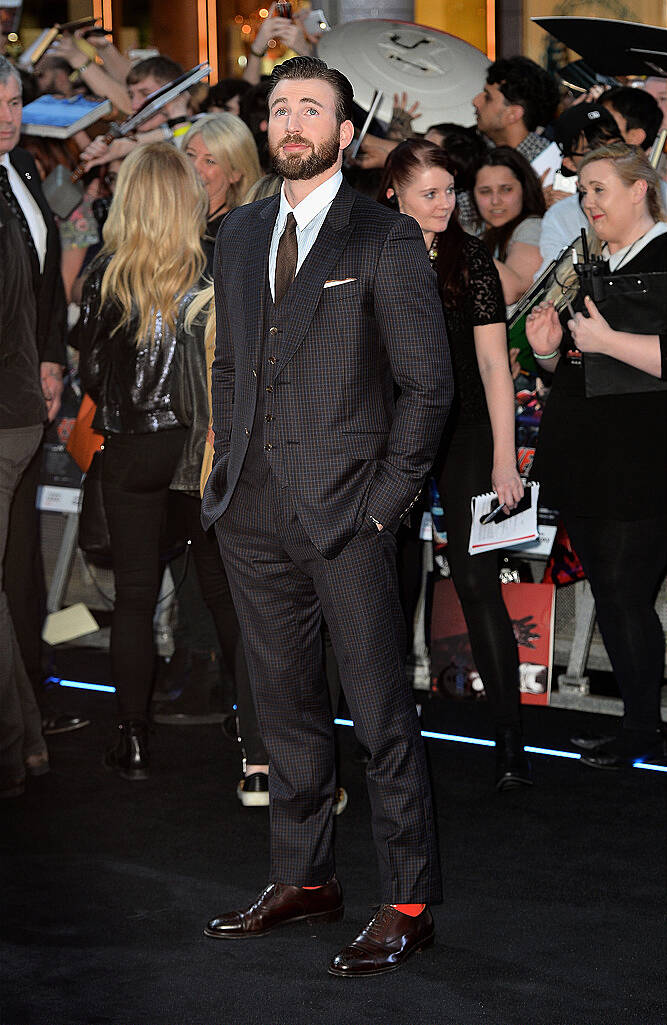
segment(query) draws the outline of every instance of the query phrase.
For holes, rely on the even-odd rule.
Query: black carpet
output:
[[[320,927],[294,926],[259,940],[226,942],[204,938],[201,927],[216,913],[251,903],[266,882],[268,843],[266,809],[243,809],[234,794],[239,775],[238,753],[216,727],[157,727],[153,737],[154,772],[147,782],[127,783],[104,771],[100,758],[113,730],[114,696],[60,690],[59,706],[94,718],[92,727],[50,739],[52,773],[30,782],[24,798],[2,802],[2,1025],[416,1025],[664,1025],[664,774],[635,770],[622,774],[596,772],[574,761],[534,756],[535,787],[498,795],[492,790],[493,750],[434,741],[428,743],[438,815],[446,900],[435,910],[437,943],[396,972],[374,980],[340,980],[326,974],[327,961],[366,923],[379,896],[363,776],[350,728],[340,728],[341,783],[349,790],[349,808],[337,821],[337,870],[347,898],[344,922]],[[564,749],[573,730],[596,727],[595,717],[549,709],[527,709],[525,723],[528,743]],[[425,728],[488,737],[486,710],[432,699],[424,707]]]

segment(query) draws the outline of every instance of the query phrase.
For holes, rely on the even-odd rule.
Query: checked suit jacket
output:
[[[239,480],[253,427],[259,382],[268,380],[259,362],[270,357],[272,457],[279,461],[281,476],[289,486],[297,515],[314,545],[327,559],[336,556],[370,515],[393,532],[417,499],[436,452],[453,395],[452,374],[441,301],[418,223],[356,193],[343,181],[312,248],[278,308],[280,329],[269,334],[273,307],[268,279],[268,252],[279,205],[278,195],[235,210],[226,217],[217,238],[214,266],[216,313],[216,352],[211,376],[215,457],[202,502],[202,523],[208,529],[226,510]]]

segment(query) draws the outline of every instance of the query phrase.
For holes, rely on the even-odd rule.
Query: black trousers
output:
[[[111,663],[121,720],[146,719],[153,679],[155,657],[153,630],[153,618],[163,570],[160,558],[160,543],[165,531],[170,483],[179,460],[187,431],[181,427],[149,434],[111,435],[105,441],[102,479],[103,495],[112,548],[116,594],[111,626]]]
[[[665,635],[655,608],[656,595],[667,566],[667,517],[630,521],[585,517],[564,513],[563,521],[590,583],[596,605],[597,622],[624,702],[624,729],[653,732],[660,726],[660,689],[664,678]]]
[[[453,582],[465,616],[474,662],[483,682],[493,717],[499,727],[519,724],[520,713],[517,645],[510,618],[503,600],[499,578],[499,559],[496,551],[470,557],[468,550],[471,522],[470,503],[472,496],[490,491],[493,456],[493,442],[490,425],[457,427],[449,445],[438,477],[448,538],[447,555]]]
[[[379,862],[383,903],[439,900],[440,890],[431,801],[424,750],[413,698],[404,673],[401,613],[395,563],[395,540],[389,532],[378,532],[370,520],[336,558],[326,560],[314,547],[296,516],[289,491],[270,472],[260,489],[241,479],[227,511],[217,520],[216,531],[239,616],[261,733],[269,755],[269,785],[271,804],[271,880],[304,886],[323,884],[334,873],[332,803],[335,786],[334,731],[329,696],[323,670],[321,621],[324,614],[340,671],[341,681],[360,741],[370,753],[367,774],[373,831]]]
[[[46,612],[46,594],[40,532],[40,513],[36,506],[36,500],[42,462],[42,447],[40,443],[20,480],[11,504],[6,552],[4,560],[5,590],[24,666],[35,692],[35,696],[41,705],[45,705],[45,693],[41,684],[43,679],[41,634]]]
[[[227,671],[233,677],[235,685],[238,726],[246,763],[260,765],[268,763],[268,757],[259,732],[238,620],[220,551],[213,529],[205,533],[201,525],[201,500],[196,496],[182,492],[171,492],[171,506],[184,535],[191,541],[191,550],[203,599],[211,614]]]

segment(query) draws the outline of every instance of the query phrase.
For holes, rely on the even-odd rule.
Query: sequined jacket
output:
[[[208,406],[204,355],[203,324],[196,322],[188,332],[184,323],[187,309],[199,286],[194,286],[180,299],[174,331],[170,329],[162,317],[158,316],[152,338],[137,345],[135,320],[113,332],[120,319],[120,310],[114,302],[101,303],[100,294],[103,275],[108,261],[99,261],[92,269],[84,285],[80,319],[72,340],[80,350],[80,375],[83,388],[98,405],[93,426],[104,434],[145,434],[185,425],[189,427],[183,455],[172,484],[177,489],[198,492],[200,471],[208,422]]]

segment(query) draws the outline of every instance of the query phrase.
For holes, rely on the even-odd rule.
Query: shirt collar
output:
[[[289,213],[293,213],[299,230],[303,231],[312,220],[326,207],[332,203],[340,188],[343,178],[340,168],[332,177],[328,179],[310,193],[296,206],[292,208],[287,200],[285,193],[285,184],[281,187],[279,212],[276,227],[278,231],[282,229]]]
[[[0,164],[4,166],[9,171],[10,165],[9,155],[7,152],[0,155]]]

